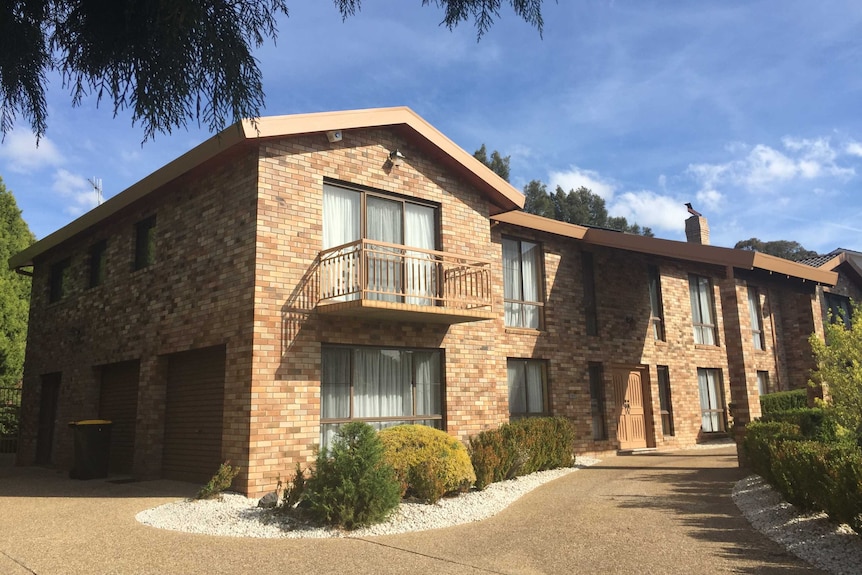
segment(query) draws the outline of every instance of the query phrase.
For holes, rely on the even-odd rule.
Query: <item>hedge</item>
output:
[[[807,391],[804,389],[797,390],[785,391],[766,394],[760,396],[761,411],[763,415],[779,412],[808,407]]]

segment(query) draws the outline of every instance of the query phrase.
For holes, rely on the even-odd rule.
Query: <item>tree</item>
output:
[[[823,386],[829,397],[828,406],[835,414],[839,424],[856,433],[858,438],[862,441],[862,319],[862,304],[858,303],[854,305],[851,316],[857,321],[831,321],[837,318],[831,317],[825,328],[825,341],[812,334],[809,339],[816,362],[816,368],[812,373],[811,386]]]
[[[511,156],[502,157],[500,153],[494,149],[489,160],[485,144],[483,143],[480,149],[474,151],[474,157],[484,164],[502,178],[508,182],[510,173],[510,160]]]
[[[24,354],[26,339],[31,281],[29,277],[20,275],[8,269],[8,261],[10,257],[31,245],[36,240],[22,218],[12,193],[7,191],[0,178],[0,386],[11,386],[19,382],[23,374]]]
[[[737,242],[733,248],[749,251],[755,251],[779,257],[793,261],[797,261],[818,256],[817,252],[805,249],[802,245],[794,241],[781,240],[764,242],[755,237],[750,239]]]
[[[77,106],[86,94],[111,102],[114,113],[131,108],[133,123],[141,123],[146,138],[184,126],[190,118],[216,132],[230,121],[259,117],[264,100],[261,73],[251,51],[269,39],[276,40],[278,16],[288,14],[286,0],[8,0],[0,3],[0,133],[7,134],[20,114],[39,139],[47,130],[46,85],[48,71],[59,70],[65,88],[71,88],[72,104]],[[443,24],[451,29],[472,17],[480,39],[499,16],[502,0],[433,0],[433,4],[444,9]],[[515,13],[542,33],[542,0],[506,0]],[[360,9],[361,0],[333,0],[344,20]],[[432,0],[423,0],[422,5],[432,4]]]
[[[642,227],[635,223],[630,225],[625,217],[612,217],[608,215],[605,199],[582,186],[576,190],[564,191],[562,187],[558,186],[553,194],[548,194],[545,184],[537,180],[532,180],[524,189],[526,199],[524,208],[527,212],[574,224],[612,229],[653,238],[652,228]]]

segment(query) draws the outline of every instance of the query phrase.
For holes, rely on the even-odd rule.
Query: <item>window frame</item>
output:
[[[548,361],[544,359],[511,357],[507,359],[507,383],[508,395],[507,393],[509,412],[510,418],[515,419],[527,417],[540,417],[550,415],[550,402],[548,376]],[[524,386],[524,404],[527,410],[523,412],[518,412],[512,411],[512,383],[510,375],[511,366],[517,363],[523,364]],[[528,365],[538,365],[540,370],[540,376],[541,378],[540,387],[542,395],[542,407],[541,411],[531,411],[529,390],[530,386]]]
[[[762,315],[762,307],[760,301],[760,290],[755,286],[747,286],[747,293],[749,312],[751,324],[752,338],[752,342],[755,349],[759,351],[766,351],[766,345]]]
[[[715,307],[714,288],[711,278],[696,274],[689,274],[689,291],[691,307],[694,343],[697,345],[720,346],[718,335],[717,324],[717,316]],[[703,318],[701,313],[705,310],[709,313],[710,318]],[[712,342],[706,341],[705,334],[711,334]],[[704,296],[707,301],[703,301]],[[697,298],[695,302],[695,293]],[[703,321],[705,319],[710,321]]]
[[[606,410],[606,391],[604,381],[604,375],[603,364],[599,362],[590,362],[588,365],[588,374],[590,397],[592,437],[594,441],[603,441],[608,439],[608,432]]]
[[[325,426],[338,425],[355,421],[361,421],[374,425],[383,426],[401,423],[419,423],[427,421],[433,421],[438,423],[438,429],[445,429],[446,398],[445,365],[445,354],[443,349],[431,348],[421,348],[393,347],[329,344],[322,344],[321,348],[320,399],[320,425],[322,437]],[[416,365],[412,364],[412,369],[410,385],[411,389],[411,415],[403,416],[356,416],[356,405],[355,398],[356,380],[355,363],[357,350],[370,351],[395,351],[401,353],[436,353],[439,361],[439,397],[440,413],[434,414],[417,414],[416,375]],[[348,417],[324,417],[324,386],[329,384],[323,378],[325,355],[328,350],[347,350],[350,355],[348,371],[349,376],[348,389]]]
[[[70,287],[71,258],[65,258],[52,264],[49,269],[48,295],[49,303],[55,303],[64,299],[69,295]]]
[[[669,374],[669,366],[663,365],[657,365],[657,373],[659,397],[659,410],[663,435],[670,437],[675,436],[673,412],[672,392]]]
[[[756,375],[759,395],[769,394],[770,379],[769,371],[765,370],[757,370]]]
[[[107,240],[103,239],[91,245],[88,250],[88,264],[89,288],[94,288],[103,284],[106,278],[107,270]]]
[[[133,270],[136,271],[152,266],[155,262],[156,254],[156,230],[157,222],[156,215],[154,214],[135,223],[135,236]]]
[[[699,397],[700,401],[701,415],[701,431],[706,434],[721,433],[726,433],[728,427],[727,414],[727,406],[724,392],[723,377],[723,373],[721,369],[717,368],[701,368],[697,368]],[[705,429],[703,424],[708,417],[717,424],[718,429]],[[703,392],[704,386],[702,385],[701,374],[705,377],[707,389],[706,406],[705,405]],[[712,396],[710,395],[708,386],[714,385]],[[717,402],[715,406],[710,405],[714,395],[715,402]]]
[[[518,290],[523,299],[504,298],[504,327],[542,330],[545,324],[544,320],[545,290],[544,247],[541,242],[505,235],[501,239],[501,250],[505,254],[505,242],[512,242],[516,244],[518,259],[517,263],[519,284]],[[523,262],[524,248],[524,243],[532,245],[538,250],[537,263],[535,273],[535,290],[539,301],[523,300],[524,288],[526,282]],[[517,304],[518,323],[512,324],[508,323],[510,304]],[[535,308],[537,317],[535,326],[527,325],[527,308]],[[506,272],[505,257],[503,257],[503,266],[504,294],[510,277]],[[513,310],[511,315],[516,315]]]
[[[824,300],[827,310],[827,319],[832,323],[842,322],[846,328],[851,328],[853,319],[852,314],[853,309],[851,299],[847,296],[831,292],[824,291]]]
[[[666,341],[666,336],[664,320],[660,273],[658,265],[648,265],[648,285],[650,304],[650,324],[652,329],[654,341]]]

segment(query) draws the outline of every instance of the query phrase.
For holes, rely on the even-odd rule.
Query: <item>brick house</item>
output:
[[[204,482],[226,458],[244,468],[235,486],[253,496],[272,488],[276,478],[313,459],[314,445],[326,440],[340,423],[359,418],[379,427],[399,422],[421,422],[463,439],[515,417],[537,414],[567,415],[575,422],[581,452],[691,445],[759,415],[758,391],[793,387],[808,374],[802,372],[818,286],[834,286],[836,273],[756,253],[709,246],[705,219],[687,222],[692,242],[670,241],[560,223],[521,212],[524,196],[407,108],[392,108],[265,118],[231,127],[9,260],[11,267],[34,274],[18,463],[71,466],[72,435],[63,422],[96,417],[112,420],[111,470],[116,473]]]

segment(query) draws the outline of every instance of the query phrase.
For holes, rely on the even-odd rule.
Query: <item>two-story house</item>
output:
[[[547,413],[573,418],[581,452],[599,452],[642,447],[688,446],[759,414],[758,393],[798,379],[796,349],[811,331],[794,318],[812,313],[817,285],[835,285],[835,273],[755,253],[567,225],[521,212],[524,196],[406,107],[264,118],[225,130],[11,259],[9,265],[33,276],[18,463],[71,466],[72,434],[64,422],[96,417],[112,420],[111,469],[116,473],[204,482],[226,458],[244,468],[236,486],[253,496],[267,490],[298,463],[312,462],[316,443],[326,442],[340,423],[360,419],[379,427],[414,421],[440,428],[461,439],[516,417]]]

